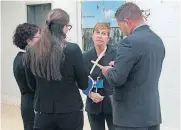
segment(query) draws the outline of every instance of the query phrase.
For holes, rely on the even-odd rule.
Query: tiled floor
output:
[[[17,107],[9,105],[1,104],[1,130],[23,130],[23,126],[21,117],[20,112],[20,111],[19,107]],[[87,117],[86,114],[86,113],[84,114],[85,116],[84,130],[90,130]]]

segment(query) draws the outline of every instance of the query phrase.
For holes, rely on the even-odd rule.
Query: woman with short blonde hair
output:
[[[109,65],[109,64],[112,60],[113,62],[116,55],[116,52],[111,45],[108,45],[108,43],[110,35],[110,25],[107,23],[103,22],[99,22],[94,26],[93,30],[92,39],[94,43],[94,47],[90,50],[86,52],[83,54],[84,58],[84,64],[88,74],[89,72],[89,86],[83,93],[87,95],[86,105],[86,109],[88,116],[89,121],[91,128],[91,130],[105,130],[105,121],[107,122],[109,130],[114,130],[115,128],[113,124],[112,112],[112,108],[110,96],[112,95],[112,87],[107,81],[105,77],[103,76],[100,68],[91,63],[91,60],[95,61],[101,65],[106,66],[104,65]]]

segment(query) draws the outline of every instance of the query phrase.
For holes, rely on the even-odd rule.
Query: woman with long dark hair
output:
[[[35,90],[35,95],[34,108],[36,112],[35,119],[34,130],[83,130],[83,104],[79,89],[83,90],[87,88],[88,84],[88,77],[84,68],[83,62],[83,58],[82,53],[78,45],[73,43],[68,42],[65,40],[66,34],[72,27],[69,23],[69,15],[64,10],[60,9],[54,9],[49,12],[46,19],[46,23],[47,27],[43,30],[40,38],[38,42],[27,48],[27,52],[24,58],[26,68],[26,72],[29,85],[30,89]],[[35,85],[33,81],[36,80],[36,84]]]

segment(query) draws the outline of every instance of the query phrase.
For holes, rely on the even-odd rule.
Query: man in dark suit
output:
[[[155,34],[149,27],[149,26],[144,23],[144,19],[139,7],[133,3],[129,2],[130,3],[126,3],[119,8],[117,10],[115,14],[116,19],[120,28],[127,36],[126,38],[122,40],[119,46],[115,62],[114,67],[106,66],[101,70],[105,76],[110,84],[114,86],[113,89],[113,122],[116,126],[116,130],[159,130],[161,121],[160,103],[158,87],[158,83],[162,67],[162,63],[164,59],[165,55],[165,50],[164,45],[160,37]]]

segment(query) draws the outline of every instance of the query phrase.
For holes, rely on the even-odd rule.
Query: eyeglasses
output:
[[[67,25],[69,31],[70,30],[72,29],[72,25],[67,24],[66,27]]]

